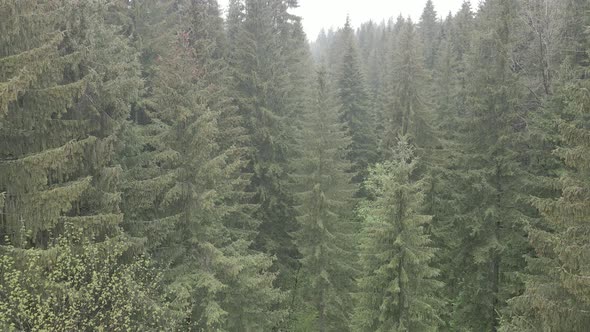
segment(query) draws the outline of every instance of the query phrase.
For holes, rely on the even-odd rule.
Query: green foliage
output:
[[[522,286],[515,273],[522,270],[525,264],[523,256],[528,251],[524,229],[525,222],[531,218],[524,185],[529,176],[524,160],[527,147],[525,141],[527,133],[526,122],[528,113],[520,104],[524,97],[523,88],[509,60],[514,40],[515,15],[517,10],[515,1],[507,0],[488,1],[480,10],[478,26],[474,35],[478,40],[473,43],[468,68],[468,120],[465,124],[463,172],[465,181],[463,186],[466,196],[462,223],[457,231],[457,236],[461,237],[461,262],[464,276],[459,285],[460,290],[456,299],[455,322],[464,329],[487,330],[497,330],[500,314],[506,306],[506,300],[518,294]]]
[[[411,147],[407,142],[406,138],[402,137],[396,150],[395,161],[379,164],[373,169],[367,183],[367,188],[375,199],[364,202],[359,212],[364,221],[361,239],[361,259],[363,274],[359,281],[358,302],[353,322],[357,331],[436,331],[442,322],[438,315],[443,301],[437,295],[443,284],[436,279],[440,271],[430,265],[435,253],[425,229],[433,217],[421,214],[424,202],[423,182],[413,180],[412,175],[418,162]]]
[[[84,226],[67,222],[65,226],[64,234],[56,239],[47,249],[33,249],[23,250],[8,246],[0,247],[0,329],[12,331],[36,331],[40,330],[63,331],[75,330],[80,331],[100,330],[117,331],[155,331],[169,324],[164,318],[165,309],[157,299],[164,294],[158,285],[160,277],[145,257],[134,253],[136,249],[126,237],[114,237],[98,243],[85,235]]]
[[[466,0],[459,11],[440,20],[431,0],[427,1],[418,25],[401,16],[380,23],[365,22],[355,32],[349,19],[342,29],[323,31],[311,46],[315,60],[323,64],[316,78],[302,19],[292,13],[298,0],[230,0],[225,23],[216,0],[0,0],[0,330],[18,331],[446,331],[585,331],[590,323],[590,217],[590,125],[590,9],[588,0],[486,0],[474,11]]]
[[[352,176],[346,172],[350,168],[343,149],[350,141],[338,119],[338,114],[332,93],[328,85],[326,71],[320,67],[313,107],[305,114],[301,142],[303,152],[296,166],[297,192],[300,203],[298,207],[300,228],[295,235],[296,243],[302,256],[300,273],[303,286],[301,290],[296,290],[307,305],[302,312],[308,311],[313,312],[313,319],[308,324],[308,330],[327,331],[348,331],[352,300],[350,296],[354,271],[355,255],[353,249],[355,225],[351,222],[353,202],[352,198],[356,187],[350,183]],[[305,315],[303,321],[310,320]],[[298,321],[297,326],[304,324]]]
[[[122,121],[128,116],[128,104],[135,99],[140,86],[134,50],[128,45],[118,26],[112,22],[113,5],[105,1],[84,2],[60,1],[10,1],[3,3],[0,16],[10,18],[2,27],[0,62],[3,113],[0,122],[2,145],[0,152],[0,190],[3,194],[0,225],[0,243],[2,247],[1,307],[2,328],[25,330],[131,330],[137,327],[148,329],[167,324],[160,320],[165,303],[157,292],[157,276],[141,253],[141,247],[136,240],[124,235],[120,227],[123,217],[119,208],[121,197],[118,187],[122,169],[114,162],[115,145]]]
[[[426,4],[420,19],[419,26],[419,30],[422,42],[423,42],[423,54],[425,65],[427,69],[433,69],[434,67],[437,55],[439,38],[439,24],[436,10],[435,9],[432,0],[427,0]]]
[[[590,231],[587,220],[590,213],[588,206],[588,173],[590,166],[588,160],[589,148],[587,123],[590,112],[590,81],[589,76],[590,40],[587,36],[585,43],[578,38],[570,38],[571,48],[584,50],[584,54],[576,54],[569,64],[564,66],[558,94],[553,98],[559,100],[553,104],[564,107],[558,111],[562,117],[559,126],[561,145],[555,152],[563,161],[565,168],[558,179],[554,179],[553,184],[560,192],[560,197],[533,197],[532,202],[542,215],[542,222],[528,226],[529,240],[535,251],[527,260],[528,265],[525,277],[525,293],[509,301],[512,309],[503,322],[502,331],[583,331],[590,322],[590,297],[588,279],[590,263],[588,252],[590,244],[588,237]],[[567,7],[572,15],[567,19],[579,24],[577,29],[572,29],[571,24],[564,24],[565,33],[581,30],[590,24],[586,14],[590,7],[572,0]]]
[[[414,144],[422,147],[435,140],[433,134],[430,123],[429,103],[424,91],[426,87],[425,81],[427,77],[423,68],[423,60],[419,52],[420,51],[414,24],[409,20],[404,22],[396,39],[397,43],[393,48],[390,57],[390,65],[391,71],[388,76],[387,85],[389,89],[388,94],[387,112],[384,116],[385,124],[385,130],[381,144],[384,156],[389,158],[396,147],[398,136],[410,136]]]
[[[284,297],[281,291],[273,288],[274,273],[269,272],[273,261],[269,256],[250,249],[258,223],[247,215],[249,207],[241,203],[247,196],[243,191],[247,180],[239,173],[244,166],[242,142],[243,130],[228,97],[229,75],[224,58],[225,42],[221,20],[216,3],[211,1],[192,1],[180,4],[182,9],[175,13],[179,23],[171,25],[178,34],[166,33],[154,40],[150,29],[140,26],[146,35],[139,35],[152,46],[145,49],[144,65],[150,89],[135,109],[137,116],[130,129],[127,149],[134,153],[126,157],[128,169],[125,196],[128,226],[135,235],[148,238],[149,250],[164,272],[164,280],[174,311],[175,329],[202,331],[244,331],[265,330],[277,324],[283,315],[276,307]],[[148,11],[159,7],[145,7],[138,12]]]
[[[30,25],[31,29],[20,29],[18,24],[13,28],[31,35],[28,45],[22,45],[10,39],[11,33],[5,33],[5,53],[0,61],[9,65],[2,68],[2,75],[9,85],[27,75],[26,88],[15,95],[16,99],[7,105],[7,112],[2,121],[0,133],[6,146],[0,153],[0,189],[6,196],[1,235],[8,236],[12,244],[19,247],[46,247],[52,236],[58,235],[62,217],[117,215],[120,198],[116,189],[120,169],[112,163],[115,134],[127,113],[129,101],[135,98],[140,83],[136,76],[137,68],[133,51],[117,33],[117,27],[106,24],[106,3],[76,4],[55,2],[46,16],[29,11],[45,9],[20,4],[14,8],[15,13],[41,22],[18,21],[19,24]],[[40,33],[31,28],[50,30],[51,40],[38,40],[34,37]],[[38,50],[49,55],[44,58],[39,58]],[[124,64],[119,59],[132,59]],[[39,68],[32,72],[29,68]]]
[[[337,76],[338,99],[340,106],[340,117],[342,122],[346,127],[352,139],[351,143],[348,148],[348,157],[352,165],[352,171],[356,173],[354,181],[358,183],[362,182],[366,175],[367,167],[377,161],[378,156],[376,139],[372,129],[374,125],[374,116],[370,108],[369,95],[366,86],[352,29],[348,19],[341,34],[343,49],[341,64]]]
[[[249,150],[245,172],[251,175],[247,190],[252,196],[249,202],[257,206],[252,216],[261,222],[255,245],[257,249],[277,257],[275,267],[280,273],[277,283],[284,289],[294,286],[298,254],[290,232],[296,231],[296,225],[293,194],[287,190],[290,170],[288,161],[294,154],[294,132],[297,126],[296,116],[300,116],[307,95],[303,94],[307,79],[300,69],[307,59],[295,58],[295,54],[308,55],[301,48],[304,40],[298,18],[287,12],[294,3],[276,0],[270,1],[250,0],[243,3],[239,1],[232,2],[228,27],[231,32],[230,49],[235,51],[229,57],[231,66],[236,103],[243,118],[243,125],[249,137],[247,146]]]

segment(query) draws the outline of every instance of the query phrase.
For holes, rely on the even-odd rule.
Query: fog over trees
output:
[[[298,0],[230,0],[226,16],[214,0],[0,0],[0,331],[409,331],[528,331],[583,332],[590,326],[590,2],[586,0],[486,0],[474,8],[467,1],[456,14],[437,13],[435,1],[427,0],[419,20],[398,16],[386,22],[354,22],[343,16],[341,29],[322,31],[316,40],[305,35],[301,17],[292,14]]]

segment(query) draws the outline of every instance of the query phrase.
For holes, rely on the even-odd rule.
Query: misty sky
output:
[[[427,0],[299,0],[300,7],[294,13],[302,17],[304,26],[309,39],[314,41],[321,28],[329,29],[331,27],[337,28],[343,25],[347,14],[350,15],[353,25],[356,27],[361,23],[371,20],[378,22],[391,17],[397,17],[400,13],[404,16],[409,16],[413,19],[418,20]],[[432,0],[439,16],[446,17],[449,11],[456,12],[465,0]],[[217,0],[224,9],[229,0]],[[477,1],[472,0],[471,4],[477,4]]]

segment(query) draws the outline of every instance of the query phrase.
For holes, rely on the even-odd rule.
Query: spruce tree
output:
[[[352,171],[356,173],[353,181],[359,183],[364,180],[368,166],[376,162],[378,158],[377,145],[376,138],[373,132],[374,124],[374,115],[370,107],[369,95],[365,83],[364,75],[361,68],[358,50],[354,39],[354,35],[349,18],[346,23],[341,33],[343,47],[343,51],[339,70],[336,76],[338,92],[338,100],[340,104],[340,116],[342,123],[344,123],[352,139],[352,141],[348,148],[348,157],[352,165]]]
[[[33,2],[9,3],[2,8],[8,11],[3,17],[12,17],[11,24],[3,25],[2,66],[2,135],[5,146],[2,150],[2,191],[6,193],[6,214],[2,235],[8,235],[11,244],[21,247],[46,247],[62,216],[111,215],[113,225],[119,218],[116,185],[120,169],[112,163],[112,149],[119,122],[128,113],[128,102],[135,96],[139,84],[136,62],[131,60],[128,65],[118,68],[117,58],[108,59],[108,51],[122,52],[121,57],[135,58],[122,37],[115,34],[115,28],[106,25],[102,16],[103,3],[74,5],[68,2],[43,4],[38,7]],[[23,227],[28,234],[21,238]],[[47,10],[47,16],[38,14]],[[100,71],[94,68],[100,64]]]
[[[439,24],[436,10],[435,9],[432,0],[428,0],[421,16],[419,24],[419,32],[423,45],[423,55],[425,66],[428,70],[432,70],[435,64],[435,60],[437,56],[438,43],[439,39]]]
[[[474,14],[469,1],[464,1],[460,9],[454,17],[453,28],[451,34],[453,42],[453,47],[458,58],[461,60],[467,55],[471,47],[474,19]]]
[[[465,145],[467,107],[466,61],[458,50],[460,42],[456,35],[460,35],[467,39],[471,32],[466,26],[471,16],[469,4],[465,3],[456,17],[448,17],[443,25],[440,45],[433,73],[433,104],[434,113],[432,125],[437,135],[436,149],[429,149],[427,175],[428,187],[426,193],[426,202],[425,211],[434,216],[428,233],[439,250],[433,264],[441,270],[441,280],[445,281],[444,296],[448,299],[444,317],[445,329],[452,330],[459,328],[452,319],[458,293],[461,289],[459,283],[463,275],[464,261],[456,259],[468,255],[464,250],[462,239],[464,235],[462,230],[466,220],[469,198],[468,189],[471,179],[468,173],[463,171],[462,166],[466,161]]]
[[[453,117],[456,121],[460,121],[467,114],[468,78],[467,66],[470,52],[472,46],[474,30],[474,14],[468,1],[464,1],[460,10],[454,18],[449,37],[452,45],[453,52],[453,56],[456,62],[456,68],[454,71],[457,81],[457,90],[452,98],[457,113],[457,117]]]
[[[300,229],[295,235],[296,243],[302,255],[301,262],[301,270],[303,288],[300,292],[304,301],[312,308],[314,320],[307,330],[328,331],[348,331],[352,300],[349,296],[352,290],[354,255],[351,251],[354,226],[350,221],[353,203],[352,197],[356,187],[350,183],[351,175],[347,172],[350,166],[343,149],[350,141],[338,119],[338,114],[325,70],[320,67],[313,107],[305,115],[301,144],[303,152],[297,163],[297,188],[300,205],[298,205]]]
[[[365,22],[354,32],[349,19],[343,29],[323,31],[312,46],[315,61],[326,63],[316,77],[302,19],[293,14],[298,0],[229,0],[229,12],[224,23],[216,0],[1,0],[0,5],[0,331],[174,330],[201,331],[584,331],[590,323],[589,220],[590,4],[587,0],[485,0],[474,11],[466,0],[457,14],[440,21],[432,0],[428,0],[417,25],[401,17],[380,23]]]
[[[393,67],[393,61],[392,57],[396,50],[401,31],[405,24],[405,20],[400,14],[395,22],[391,19],[383,29],[378,47],[375,51],[373,57],[369,63],[368,78],[370,88],[372,95],[373,103],[375,110],[376,125],[375,126],[379,145],[380,159],[383,160],[386,155],[383,150],[384,146],[389,139],[387,136],[389,132],[388,127],[388,123],[392,114],[392,97],[393,85],[397,80],[392,77]]]
[[[435,122],[440,135],[447,139],[451,139],[457,134],[459,121],[458,117],[461,113],[460,109],[462,108],[464,114],[464,105],[460,105],[464,101],[461,101],[461,93],[463,88],[461,85],[461,74],[465,71],[464,64],[456,53],[455,49],[455,41],[453,40],[454,20],[450,14],[442,24],[440,43],[433,71],[433,98],[436,109],[435,118]]]
[[[563,20],[559,18],[560,7],[563,7],[565,2],[561,1],[527,0],[521,0],[522,3],[519,14],[523,23],[520,32],[522,34],[519,40],[522,48],[517,55],[517,61],[523,67],[527,68],[528,85],[534,93],[536,98],[542,98],[554,94],[552,89],[554,78],[558,76],[557,71],[562,59],[559,59],[560,47],[564,47],[563,41],[556,37],[560,34],[560,24]]]
[[[560,146],[554,151],[564,162],[559,178],[549,178],[550,183],[560,191],[560,196],[556,198],[549,196],[537,196],[532,199],[535,206],[541,213],[543,222],[529,225],[528,230],[530,243],[536,249],[527,260],[528,264],[525,277],[526,287],[524,293],[510,301],[510,311],[503,322],[502,331],[584,331],[590,322],[590,294],[588,290],[589,269],[588,250],[590,243],[588,239],[589,229],[587,221],[590,213],[588,207],[588,173],[590,169],[587,157],[589,150],[587,122],[590,111],[590,59],[590,37],[580,33],[590,25],[587,14],[590,7],[585,1],[568,1],[566,8],[568,23],[563,25],[571,53],[568,54],[561,70],[561,80],[556,84],[558,88],[552,102],[547,105],[555,107],[554,111],[562,118],[558,123]]]
[[[414,144],[424,147],[429,142],[434,140],[433,131],[430,127],[429,110],[430,106],[424,92],[426,87],[425,82],[427,77],[423,68],[423,60],[419,53],[420,49],[414,25],[411,20],[407,20],[401,30],[392,54],[390,55],[391,71],[388,77],[389,97],[385,128],[382,144],[382,152],[384,156],[390,156],[399,136],[410,136]]]
[[[469,58],[468,81],[468,109],[463,148],[466,155],[462,162],[465,196],[460,202],[466,204],[457,233],[461,238],[460,255],[457,260],[462,262],[463,276],[457,286],[460,290],[455,302],[454,322],[466,330],[497,331],[500,314],[505,309],[507,300],[518,294],[522,286],[514,273],[523,269],[524,265],[523,255],[528,251],[523,225],[530,217],[530,209],[527,203],[526,182],[530,177],[524,164],[526,150],[527,118],[526,110],[521,104],[524,94],[516,69],[511,61],[511,51],[514,46],[514,28],[517,3],[512,0],[492,0],[486,2],[480,9],[473,47]]]
[[[244,165],[243,132],[229,93],[229,70],[225,61],[225,38],[216,0],[177,2],[167,9],[176,22],[171,29],[153,38],[148,29],[144,38],[155,46],[144,51],[147,84],[151,87],[136,106],[138,117],[133,126],[129,144],[128,171],[126,198],[127,221],[131,231],[149,239],[150,251],[164,272],[164,282],[172,302],[177,325],[174,329],[207,331],[212,330],[249,331],[269,329],[280,321],[283,313],[275,310],[284,295],[272,286],[276,274],[268,272],[272,264],[271,258],[250,248],[255,236],[258,223],[249,216],[244,189],[247,181],[240,172]]]
[[[142,255],[141,246],[122,232],[121,194],[119,190],[121,167],[116,164],[114,153],[118,133],[140,86],[136,56],[112,15],[119,9],[107,1],[80,2],[74,1],[5,1],[0,8],[0,133],[2,144],[0,151],[0,191],[3,197],[0,218],[0,247],[2,258],[0,269],[0,328],[24,330],[89,330],[100,329],[123,330],[133,325],[141,329],[151,329],[158,323],[159,309],[153,300],[151,291],[156,289],[150,267]]]
[[[365,202],[359,211],[364,220],[361,236],[361,252],[360,256],[363,274],[359,281],[359,290],[357,306],[353,320],[357,331],[435,331],[442,322],[438,316],[442,303],[437,294],[443,283],[435,279],[439,271],[430,265],[435,253],[425,229],[432,217],[420,213],[424,203],[423,182],[414,180],[413,175],[418,162],[411,147],[405,138],[401,136],[394,161],[376,165],[365,185],[375,199]]]
[[[285,61],[289,79],[289,83],[286,90],[286,98],[285,102],[286,108],[286,117],[289,121],[289,128],[301,127],[302,118],[305,111],[311,107],[312,101],[312,88],[314,84],[313,70],[314,66],[307,39],[302,24],[301,19],[297,18],[289,26],[285,38],[288,42],[284,45]]]
[[[229,12],[228,30],[235,32],[230,41],[233,88],[235,92],[235,102],[243,119],[243,124],[249,137],[248,146],[249,150],[248,161],[244,171],[251,175],[247,190],[252,196],[250,203],[258,206],[252,216],[261,222],[255,248],[277,257],[275,267],[280,273],[278,284],[284,288],[293,286],[298,254],[291,235],[296,229],[296,225],[293,195],[287,190],[290,173],[288,159],[293,155],[294,133],[295,126],[287,126],[288,122],[297,111],[297,98],[292,93],[294,82],[290,80],[291,71],[294,67],[289,63],[286,44],[292,41],[290,37],[298,19],[287,12],[295,3],[275,0],[270,2],[258,0],[249,0],[244,3],[239,1],[233,2]]]

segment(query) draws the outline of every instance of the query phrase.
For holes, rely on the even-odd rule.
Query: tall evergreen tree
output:
[[[353,286],[353,273],[354,255],[351,251],[353,229],[350,221],[353,205],[352,198],[356,187],[350,183],[351,175],[347,172],[350,167],[343,148],[350,142],[338,119],[338,114],[332,94],[328,85],[327,72],[321,68],[318,73],[317,91],[313,107],[306,113],[301,142],[303,153],[297,164],[297,186],[301,204],[298,208],[300,229],[295,236],[301,256],[303,288],[300,292],[305,302],[313,308],[314,322],[306,329],[321,331],[348,331],[352,300],[350,296]]]
[[[376,199],[366,202],[359,212],[364,219],[361,244],[361,261],[364,275],[359,279],[359,296],[354,318],[356,329],[360,331],[435,331],[442,322],[439,317],[439,311],[442,303],[436,295],[442,285],[436,278],[439,270],[429,266],[436,250],[430,246],[430,240],[424,229],[433,217],[420,214],[424,203],[423,182],[412,180],[417,161],[412,148],[402,136],[396,152],[396,160],[377,165],[367,181],[367,188]]]
[[[523,227],[529,213],[524,184],[529,176],[523,163],[523,157],[526,146],[522,143],[527,131],[526,123],[527,115],[522,106],[523,90],[515,68],[510,60],[515,35],[513,30],[517,8],[516,2],[512,0],[489,0],[481,8],[469,65],[469,109],[464,148],[467,155],[463,162],[467,193],[466,208],[460,230],[463,268],[463,277],[458,286],[461,292],[456,300],[455,320],[465,329],[484,331],[497,331],[500,314],[506,306],[506,300],[520,292],[521,284],[514,274],[524,267],[523,255],[528,251]]]
[[[436,10],[435,9],[432,0],[427,0],[426,4],[420,19],[419,26],[419,31],[423,45],[423,56],[426,68],[431,71],[434,67],[437,54],[439,35],[439,24]]]
[[[225,25],[216,0],[0,0],[0,331],[157,330],[224,331],[584,331],[590,323],[589,159],[590,81],[590,2],[586,0],[485,0],[473,12],[467,0],[457,13],[440,22],[432,0],[427,1],[418,25],[401,17],[380,23],[365,22],[354,32],[348,19],[343,29],[323,31],[312,46],[315,59],[326,64],[316,77],[302,19],[292,13],[298,0],[231,0]]]
[[[393,61],[392,57],[395,53],[402,29],[405,24],[405,20],[401,15],[396,18],[395,24],[391,19],[383,30],[378,48],[374,51],[373,58],[369,63],[368,75],[370,90],[372,94],[373,104],[376,121],[376,129],[381,159],[383,159],[383,147],[388,139],[388,122],[392,113],[392,97],[393,85],[396,81],[392,77],[393,67]]]
[[[433,73],[433,97],[436,108],[436,124],[441,130],[440,134],[445,136],[447,135],[451,136],[456,134],[458,121],[457,117],[459,108],[457,103],[461,87],[459,84],[460,74],[464,69],[454,49],[454,41],[452,40],[453,24],[453,18],[450,14],[443,23],[441,33],[441,38]]]
[[[528,80],[527,84],[536,95],[537,99],[553,94],[552,85],[558,69],[558,66],[561,61],[558,56],[559,52],[559,48],[564,46],[561,41],[556,37],[559,35],[559,22],[563,21],[558,18],[559,8],[563,6],[563,2],[556,1],[534,0],[522,0],[519,14],[523,23],[523,26],[520,33],[522,34],[518,41],[521,45],[521,50],[517,55],[517,60],[520,66],[527,68],[527,76]]]
[[[459,60],[463,60],[470,50],[471,48],[472,36],[474,25],[474,14],[469,1],[464,1],[460,9],[454,17],[454,22],[451,34],[453,42],[453,47]]]
[[[283,288],[292,287],[298,263],[298,253],[290,233],[296,230],[296,225],[293,194],[288,191],[289,167],[288,159],[293,155],[294,126],[286,125],[298,111],[297,108],[303,103],[293,93],[295,82],[290,77],[295,74],[292,70],[298,67],[289,61],[288,43],[293,42],[292,37],[298,25],[298,19],[287,11],[297,5],[295,1],[274,1],[249,0],[244,3],[232,2],[229,15],[232,19],[228,23],[230,31],[237,31],[230,41],[230,46],[234,51],[231,57],[236,103],[244,119],[243,123],[249,136],[249,149],[248,164],[244,170],[252,176],[247,189],[252,195],[251,203],[259,206],[252,216],[261,222],[255,247],[277,257],[275,268],[280,272],[278,283]],[[300,77],[300,82],[304,82],[304,78]],[[301,34],[297,33],[298,38],[302,38]]]
[[[243,166],[241,143],[242,130],[229,96],[229,74],[225,59],[225,39],[217,2],[212,0],[196,0],[175,3],[167,9],[176,22],[172,29],[152,40],[147,32],[146,41],[155,43],[155,48],[144,50],[146,78],[150,88],[135,111],[140,115],[132,127],[136,134],[135,153],[128,156],[129,175],[126,193],[127,219],[131,230],[149,239],[152,253],[164,271],[164,280],[176,313],[177,329],[205,331],[216,330],[236,330],[249,331],[269,329],[277,324],[282,317],[281,313],[274,310],[283,297],[281,292],[273,288],[274,274],[268,271],[272,264],[270,257],[250,249],[258,223],[249,217],[243,204],[245,180],[240,173]]]
[[[136,56],[111,14],[117,12],[116,5],[105,1],[80,2],[79,1],[5,1],[0,8],[0,112],[0,135],[2,142],[0,153],[0,191],[3,195],[0,219],[0,248],[2,259],[0,270],[0,328],[24,330],[89,330],[100,329],[124,330],[132,326],[148,330],[158,323],[159,309],[152,306],[150,288],[155,290],[148,265],[142,257],[140,245],[122,233],[119,184],[122,169],[114,162],[114,152],[120,125],[128,115],[130,102],[136,99],[139,83]]]
[[[448,300],[444,318],[445,329],[452,330],[458,329],[451,318],[455,309],[457,295],[460,290],[459,283],[463,275],[463,261],[456,258],[468,256],[464,251],[462,239],[464,235],[463,228],[466,222],[465,213],[469,200],[468,188],[471,178],[463,171],[466,155],[464,145],[469,141],[465,139],[466,131],[466,117],[468,104],[467,99],[466,66],[467,62],[460,50],[466,47],[468,52],[469,37],[472,32],[470,25],[471,11],[468,3],[464,3],[460,12],[454,17],[448,17],[443,26],[441,41],[436,61],[433,80],[434,94],[433,98],[434,116],[433,126],[437,135],[437,148],[428,150],[428,187],[426,193],[426,213],[434,215],[429,232],[436,247],[440,249],[435,260],[435,266],[441,270],[441,278],[445,283],[444,294]],[[462,45],[463,39],[467,40],[467,46]]]
[[[433,131],[430,126],[428,98],[424,94],[426,75],[423,68],[423,60],[419,53],[420,49],[414,25],[411,20],[407,20],[401,31],[396,44],[390,57],[391,65],[391,72],[388,78],[388,84],[391,89],[389,93],[388,113],[386,117],[386,126],[382,144],[383,156],[389,156],[396,147],[398,136],[410,136],[414,144],[422,146],[434,139]]]
[[[374,120],[374,115],[370,107],[369,95],[365,83],[364,75],[361,68],[358,51],[354,37],[354,33],[349,18],[346,23],[341,33],[343,48],[342,59],[339,70],[336,77],[337,83],[339,101],[341,108],[341,120],[346,126],[352,139],[352,141],[348,149],[349,156],[348,157],[352,164],[352,171],[356,173],[353,180],[358,183],[364,180],[368,166],[376,162],[378,158],[376,137],[373,132]]]
[[[534,204],[542,214],[544,223],[531,225],[528,229],[530,242],[536,251],[528,259],[527,273],[525,278],[526,286],[524,294],[511,300],[511,311],[503,325],[503,331],[584,331],[590,322],[590,295],[588,291],[589,267],[588,250],[590,243],[588,239],[589,229],[587,221],[590,213],[588,207],[588,173],[590,169],[587,157],[589,150],[587,122],[590,111],[590,38],[587,34],[585,41],[581,38],[581,32],[590,25],[587,14],[590,8],[586,1],[568,1],[566,9],[568,24],[564,24],[571,51],[563,67],[555,102],[551,103],[562,118],[559,124],[561,147],[556,150],[556,154],[563,160],[565,169],[553,183],[561,192],[560,197],[537,197],[533,199]],[[579,25],[572,29],[572,22]]]
[[[291,126],[298,127],[305,110],[311,107],[312,100],[312,95],[311,88],[314,84],[312,71],[314,67],[307,39],[300,18],[297,18],[290,27],[285,38],[289,41],[286,45],[284,51],[286,55],[285,61],[289,77],[289,85],[287,91],[286,112]]]
[[[464,1],[460,10],[453,19],[453,25],[450,32],[450,39],[452,43],[453,52],[456,62],[457,87],[456,96],[453,97],[455,104],[454,108],[456,109],[458,117],[454,117],[458,121],[467,114],[468,77],[467,64],[469,57],[468,56],[472,46],[474,30],[474,14],[468,1]]]

